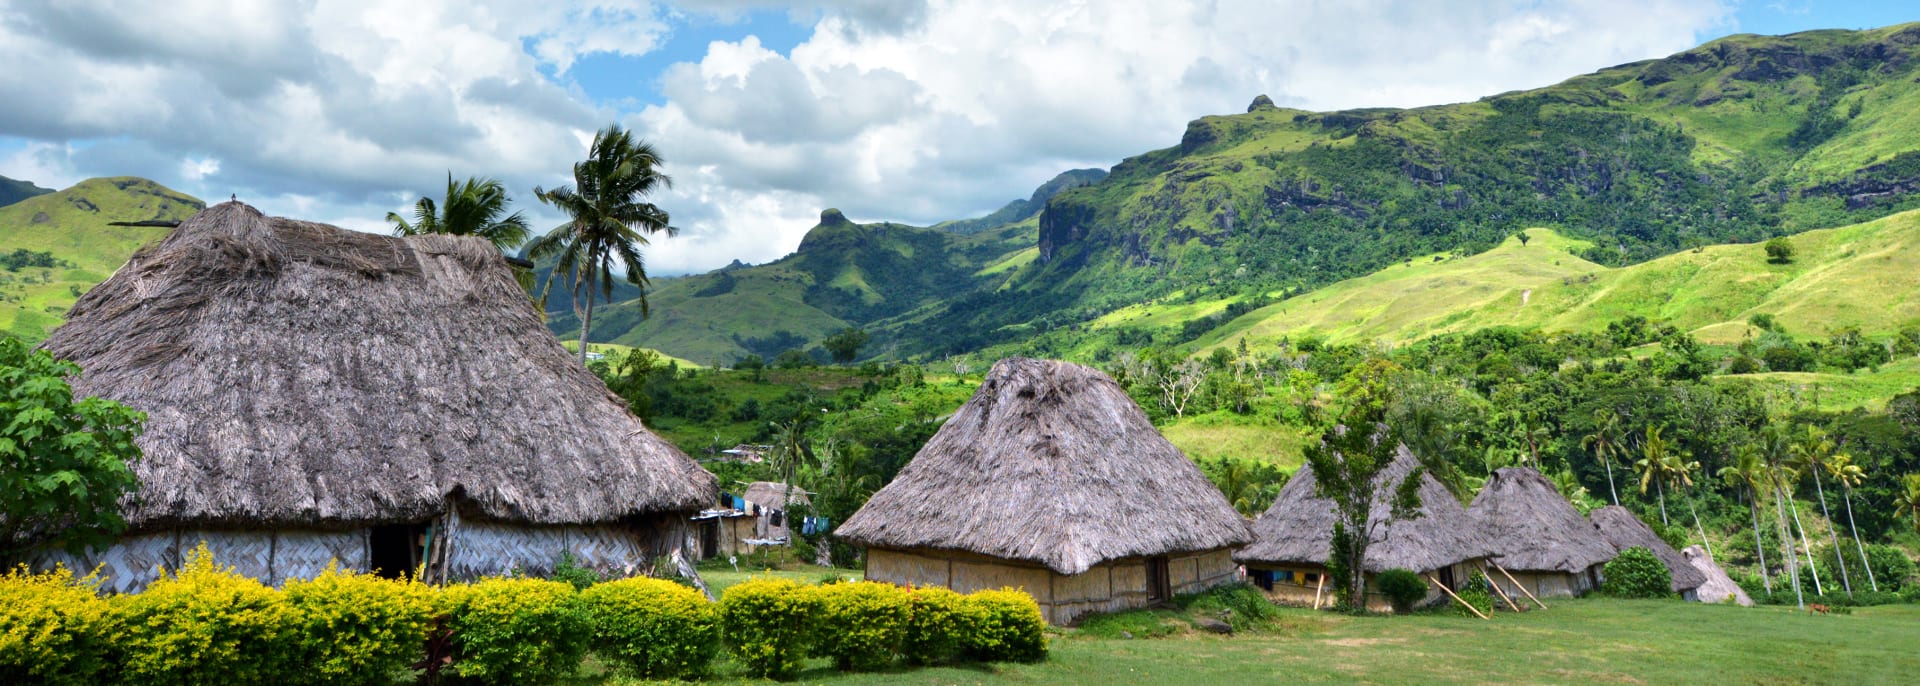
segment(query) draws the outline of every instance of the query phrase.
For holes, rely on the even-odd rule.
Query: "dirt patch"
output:
[[[1401,644],[1406,643],[1406,639],[1402,638],[1347,638],[1345,639],[1330,639],[1322,642],[1326,644],[1341,647],[1357,647],[1390,644]]]

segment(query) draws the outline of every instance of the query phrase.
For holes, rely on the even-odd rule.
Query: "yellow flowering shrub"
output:
[[[735,658],[754,676],[785,678],[797,672],[807,652],[818,596],[806,587],[789,580],[770,578],[755,578],[727,588],[719,604],[724,640]]]
[[[433,588],[419,583],[384,579],[373,575],[342,572],[332,563],[313,580],[289,580],[283,591],[304,633],[300,669],[287,675],[286,683],[333,684],[391,684],[393,674],[419,661],[437,610]]]
[[[550,683],[575,674],[590,639],[590,629],[578,595],[571,584],[531,578],[499,578],[483,580],[450,592],[452,616],[453,670],[460,677],[483,683],[522,684]]]
[[[297,615],[281,592],[218,565],[204,543],[187,554],[178,572],[163,576],[137,595],[117,596],[109,603],[120,634],[116,643],[122,663],[122,678],[129,683],[216,684],[257,684],[281,682],[290,669],[298,667],[302,635]]]
[[[974,607],[965,602],[964,596],[944,587],[932,586],[911,589],[908,599],[908,616],[901,653],[910,664],[929,665],[946,663],[959,656],[965,638],[973,632]]]
[[[34,683],[54,685],[81,685],[102,682],[110,671],[112,652],[108,640],[113,635],[108,603],[97,594],[98,579],[92,575],[76,579],[71,571],[61,566],[47,573],[32,574],[23,565],[0,577],[0,684]]]
[[[647,678],[693,678],[706,673],[720,648],[719,611],[700,592],[667,580],[638,577],[591,585],[581,596],[592,631],[594,652],[603,660],[618,663]]]
[[[997,590],[983,590],[965,596],[965,603],[973,619],[971,631],[964,640],[964,652],[970,658],[982,661],[1008,661],[1033,662],[1045,659],[1047,652],[1046,623],[1037,602],[1024,591],[1009,588]]]
[[[841,670],[873,671],[888,667],[900,650],[909,617],[909,593],[904,589],[890,584],[866,581],[818,586],[811,590],[818,597],[814,618],[813,654],[831,658]]]

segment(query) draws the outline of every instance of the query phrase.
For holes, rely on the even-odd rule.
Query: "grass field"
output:
[[[867,684],[1219,684],[1312,683],[1420,684],[1536,683],[1563,684],[1876,684],[1911,683],[1920,670],[1920,605],[1859,608],[1851,615],[1812,616],[1787,608],[1745,608],[1662,601],[1584,599],[1556,601],[1545,611],[1497,614],[1491,621],[1442,613],[1400,617],[1355,617],[1285,609],[1277,631],[1226,636],[1192,633],[1153,639],[1097,638],[1069,628],[1051,637],[1051,658],[1040,664],[969,665],[868,674],[840,674],[820,659],[799,675],[798,683]],[[721,663],[712,683],[748,683],[733,664]],[[621,679],[589,674],[580,683],[623,683]]]

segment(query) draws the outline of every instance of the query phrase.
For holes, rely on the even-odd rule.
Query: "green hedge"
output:
[[[113,653],[110,639],[116,632],[108,603],[96,593],[97,578],[75,579],[67,569],[34,575],[22,566],[0,577],[0,683],[39,683],[53,686],[88,685],[103,681],[109,674]]]
[[[312,580],[289,580],[283,591],[302,635],[297,658],[301,666],[283,676],[287,684],[390,684],[393,676],[419,661],[437,612],[434,588],[419,583],[390,581],[370,574],[343,573],[333,564]]]
[[[725,643],[733,655],[752,675],[785,679],[797,672],[808,652],[819,596],[794,581],[769,578],[755,578],[728,588],[719,603]]]
[[[1622,551],[1603,567],[1604,581],[1602,591],[1609,595],[1626,598],[1673,598],[1671,572],[1652,552],[1643,547],[1631,547]]]
[[[577,593],[571,583],[525,578],[519,579],[488,579],[466,586],[447,587],[442,593],[451,611],[455,675],[480,682],[508,684],[549,683],[574,674],[590,640],[590,628]]]
[[[591,628],[593,651],[603,659],[623,666],[644,678],[689,678],[706,674],[720,647],[719,611],[700,592],[667,580],[638,577],[593,585],[582,594]]]
[[[922,665],[942,664],[956,659],[961,655],[966,637],[973,632],[975,624],[973,606],[967,603],[963,595],[942,587],[913,588],[908,595],[908,616],[901,651],[908,663]]]
[[[817,597],[813,622],[815,655],[833,659],[840,670],[873,671],[889,667],[902,649],[911,613],[910,594],[906,589],[889,584],[863,581],[850,583],[838,583],[814,587],[813,592]]]
[[[1047,653],[1046,624],[1037,602],[1025,592],[1013,589],[977,591],[965,597],[966,604],[973,617],[973,626],[963,642],[963,654],[973,659],[988,662],[1012,661],[1019,662],[1033,662],[1043,660]]]

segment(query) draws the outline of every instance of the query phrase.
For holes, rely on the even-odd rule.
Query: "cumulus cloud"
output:
[[[650,268],[662,274],[772,259],[790,251],[824,206],[840,207],[857,220],[929,222],[989,211],[1066,168],[1111,165],[1126,156],[1175,144],[1187,120],[1240,110],[1260,92],[1284,105],[1315,109],[1436,104],[1547,84],[1594,69],[1683,50],[1728,17],[1720,0],[1459,0],[1443,3],[1293,0],[1114,0],[1098,3],[1021,0],[564,0],[542,3],[435,0],[290,0],[265,4],[194,0],[146,5],[87,0],[53,3],[0,0],[0,135],[24,142],[0,167],[46,183],[104,174],[145,174],[208,198],[236,192],[266,209],[377,231],[385,214],[436,188],[447,172],[501,177],[514,189],[561,184],[594,128],[620,120],[663,148],[677,185],[660,199],[684,232],[653,243]],[[656,51],[690,15],[730,19],[770,8],[811,28],[805,40],[782,55],[751,35],[709,43],[699,59],[631,77],[658,89],[660,99],[622,112],[593,102],[568,76],[587,54],[642,55]],[[538,225],[558,219],[521,195]]]

